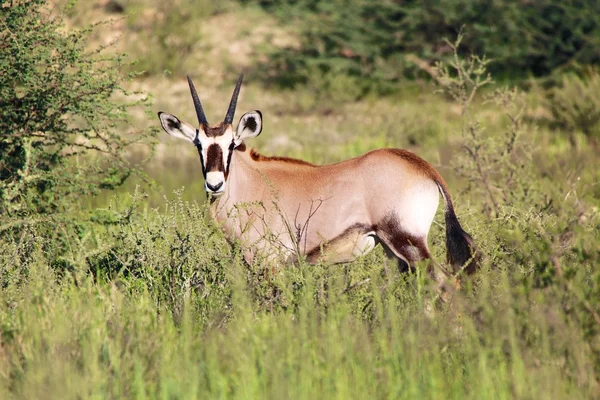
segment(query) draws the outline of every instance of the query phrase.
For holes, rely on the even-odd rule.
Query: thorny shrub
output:
[[[488,258],[489,267],[506,271],[516,290],[525,290],[525,297],[534,296],[533,288],[553,294],[565,313],[565,317],[577,322],[592,345],[596,371],[600,373],[600,305],[597,300],[600,296],[600,270],[596,267],[600,261],[600,255],[595,244],[599,240],[600,216],[592,187],[582,184],[576,175],[567,173],[562,176],[553,175],[536,165],[536,160],[544,156],[536,153],[535,141],[536,127],[528,124],[523,119],[526,104],[521,93],[516,88],[499,88],[487,92],[483,103],[474,102],[476,93],[485,86],[493,84],[486,70],[487,60],[475,56],[465,59],[458,55],[457,49],[463,39],[460,34],[455,43],[447,42],[454,52],[453,60],[446,64],[439,63],[436,67],[436,78],[441,90],[447,93],[461,106],[462,130],[462,145],[452,162],[455,172],[467,182],[466,194],[477,201],[482,214],[478,221],[468,221],[475,224],[475,236]],[[475,108],[491,104],[501,110],[506,122],[504,132],[488,132],[476,116]],[[521,309],[514,312],[525,312]]]

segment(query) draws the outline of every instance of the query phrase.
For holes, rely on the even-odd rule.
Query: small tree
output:
[[[95,25],[83,30],[65,29],[62,19],[51,11],[46,0],[32,0],[25,2],[3,3],[0,12],[0,215],[5,222],[9,218],[22,218],[34,215],[58,215],[79,201],[83,196],[97,193],[101,189],[114,189],[136,170],[126,159],[126,152],[135,143],[146,142],[155,133],[150,130],[132,130],[128,122],[130,108],[135,107],[148,107],[148,99],[130,101],[123,84],[133,77],[122,72],[122,55],[112,54],[103,47],[90,51],[87,38]]]

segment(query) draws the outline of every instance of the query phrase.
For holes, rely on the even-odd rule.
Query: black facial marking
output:
[[[196,146],[198,153],[200,157],[202,169],[203,175],[206,180],[206,169],[204,165],[204,160],[202,150],[202,148],[199,141],[198,140],[198,144]]]
[[[225,179],[227,179],[229,173],[229,169],[231,161],[233,151],[235,148],[235,141],[232,141],[229,147],[228,152],[227,163],[225,171]]]
[[[221,148],[218,144],[211,144],[207,149],[206,172],[217,171],[224,172],[225,170],[223,163],[223,154]]]
[[[246,120],[245,127],[247,128],[253,132],[255,132],[257,125],[256,119],[254,117],[250,117]]]

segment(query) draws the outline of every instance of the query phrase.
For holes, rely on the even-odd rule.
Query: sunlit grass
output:
[[[355,274],[370,278],[370,283],[349,291],[342,267],[302,267],[284,272],[277,283],[288,292],[269,300],[278,303],[273,310],[258,306],[252,288],[247,287],[245,267],[237,262],[223,264],[232,293],[224,305],[232,310],[226,325],[220,313],[207,318],[199,312],[222,294],[210,293],[210,287],[185,292],[175,305],[163,303],[148,290],[149,278],[159,278],[156,271],[141,269],[142,278],[99,284],[84,276],[60,283],[40,256],[29,267],[28,282],[18,287],[10,284],[1,291],[2,359],[0,389],[3,398],[145,397],[160,398],[226,397],[231,398],[514,398],[592,398],[598,389],[588,357],[589,345],[578,333],[576,327],[555,318],[553,293],[538,293],[532,298],[512,288],[507,271],[484,271],[485,282],[477,291],[458,296],[450,307],[440,310],[433,319],[423,311],[424,294],[413,277],[386,276],[379,265],[365,265]],[[124,289],[130,284],[140,289]]]

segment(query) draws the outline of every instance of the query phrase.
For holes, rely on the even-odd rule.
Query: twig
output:
[[[362,281],[356,283],[346,288],[342,293],[342,294],[346,294],[350,291],[354,289],[359,286],[361,286],[369,282],[370,282],[370,278],[367,278]]]

